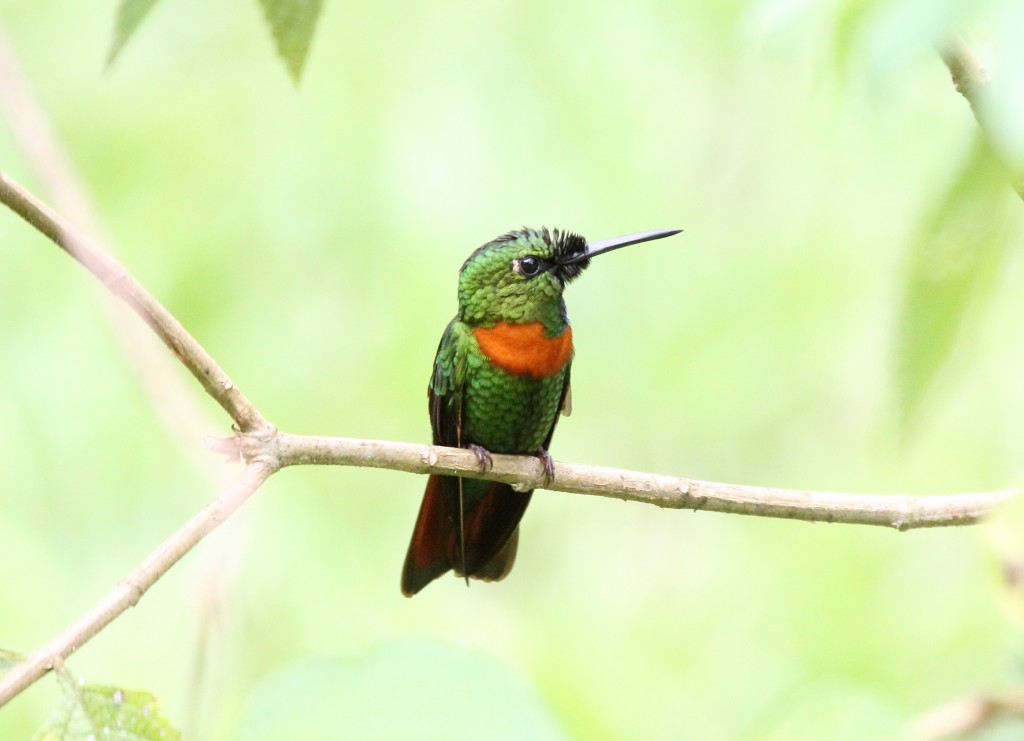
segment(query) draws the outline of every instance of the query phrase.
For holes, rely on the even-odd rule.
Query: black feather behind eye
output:
[[[589,259],[578,259],[587,252],[587,242],[581,235],[571,232],[561,232],[555,229],[553,242],[555,270],[556,275],[561,279],[563,283],[567,283],[579,276],[590,263]],[[570,259],[574,262],[566,264]]]

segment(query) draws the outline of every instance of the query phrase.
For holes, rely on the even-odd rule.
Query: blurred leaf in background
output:
[[[409,639],[381,645],[363,658],[351,660],[321,660],[281,668],[256,688],[241,717],[237,737],[241,741],[275,741],[279,739],[449,739],[453,741],[466,739],[554,741],[566,737],[523,678],[515,675],[508,666],[481,652],[435,641]]]
[[[899,406],[903,423],[907,424],[919,409],[922,399],[950,354],[970,309],[980,310],[988,298],[1011,240],[1015,241],[1019,236],[1007,223],[1021,208],[1020,198],[1011,189],[1012,178],[1006,167],[997,158],[983,135],[977,134],[967,159],[923,225],[910,250],[906,295],[900,318],[897,352]]]

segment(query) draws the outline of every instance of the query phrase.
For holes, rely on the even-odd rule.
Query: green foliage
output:
[[[33,741],[101,741],[105,739],[122,739],[128,741],[178,741],[181,735],[164,714],[154,695],[148,692],[104,685],[79,683],[64,667],[53,672],[63,691],[63,700],[52,710],[47,722],[33,735]],[[0,648],[0,676],[25,658],[22,654]]]
[[[33,737],[33,741],[76,741],[112,739],[123,739],[127,741],[178,741],[182,736],[165,716],[155,697],[148,692],[94,684],[76,685],[73,679],[62,678],[66,696],[61,705],[55,708],[47,722]]]
[[[495,741],[526,739],[545,741],[563,738],[563,733],[527,683],[504,664],[479,651],[430,640],[407,640],[381,646],[358,660],[326,660],[290,666],[274,674],[255,690],[242,717],[236,738],[240,741],[275,741],[279,739],[384,739],[457,740],[487,739]]]
[[[947,360],[962,329],[969,309],[985,302],[1014,231],[1007,228],[1008,218],[1022,206],[1010,187],[1011,177],[994,155],[983,136],[977,134],[970,156],[924,224],[911,248],[906,293],[899,325],[897,353],[897,382],[902,418],[905,423],[917,412],[926,392]]]
[[[108,65],[112,63],[145,18],[156,4],[157,0],[122,0],[118,10],[114,33],[107,60]]]
[[[273,37],[279,56],[294,81],[299,82],[322,6],[322,0],[259,0],[266,21]],[[118,10],[114,34],[108,55],[108,64],[112,63],[155,5],[158,0],[122,0]]]
[[[322,0],[259,0],[276,45],[279,54],[295,82],[299,81],[322,5]]]

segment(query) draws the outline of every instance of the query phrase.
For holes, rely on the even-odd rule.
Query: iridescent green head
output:
[[[586,253],[586,241],[577,234],[544,228],[537,230],[524,228],[503,235],[485,244],[473,252],[461,268],[459,282],[459,318],[474,326],[490,326],[500,321],[515,323],[564,321],[565,312],[562,294],[566,283],[580,274],[586,263],[560,264],[562,259]]]
[[[566,285],[581,274],[592,256],[624,246],[672,235],[680,230],[667,230],[638,233],[590,244],[580,235],[569,231],[524,228],[503,235],[481,246],[470,255],[460,270],[458,297],[459,301],[459,319],[473,326],[492,326],[501,321],[512,324],[517,323],[541,322],[552,332],[568,323],[562,294]]]

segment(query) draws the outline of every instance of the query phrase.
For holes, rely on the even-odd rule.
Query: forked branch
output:
[[[418,473],[456,474],[504,481],[524,490],[537,488],[618,498],[666,507],[827,522],[879,525],[901,529],[972,524],[1022,490],[936,496],[844,494],[767,488],[699,481],[677,477],[558,462],[553,482],[543,487],[541,466],[535,458],[494,455],[492,469],[480,473],[476,456],[467,450],[393,442],[280,434],[234,385],[229,377],[178,321],[115,259],[80,234],[6,174],[0,173],[0,201],[71,255],[136,312],[232,418],[240,432],[226,447],[249,463],[239,478],[221,495],[181,527],[110,592],[66,630],[0,678],[0,707],[54,667],[139,599],[176,562],[244,502],[279,467],[298,465],[370,466]],[[968,97],[977,115],[976,93],[983,81],[978,66],[961,42],[943,53],[959,90]]]

